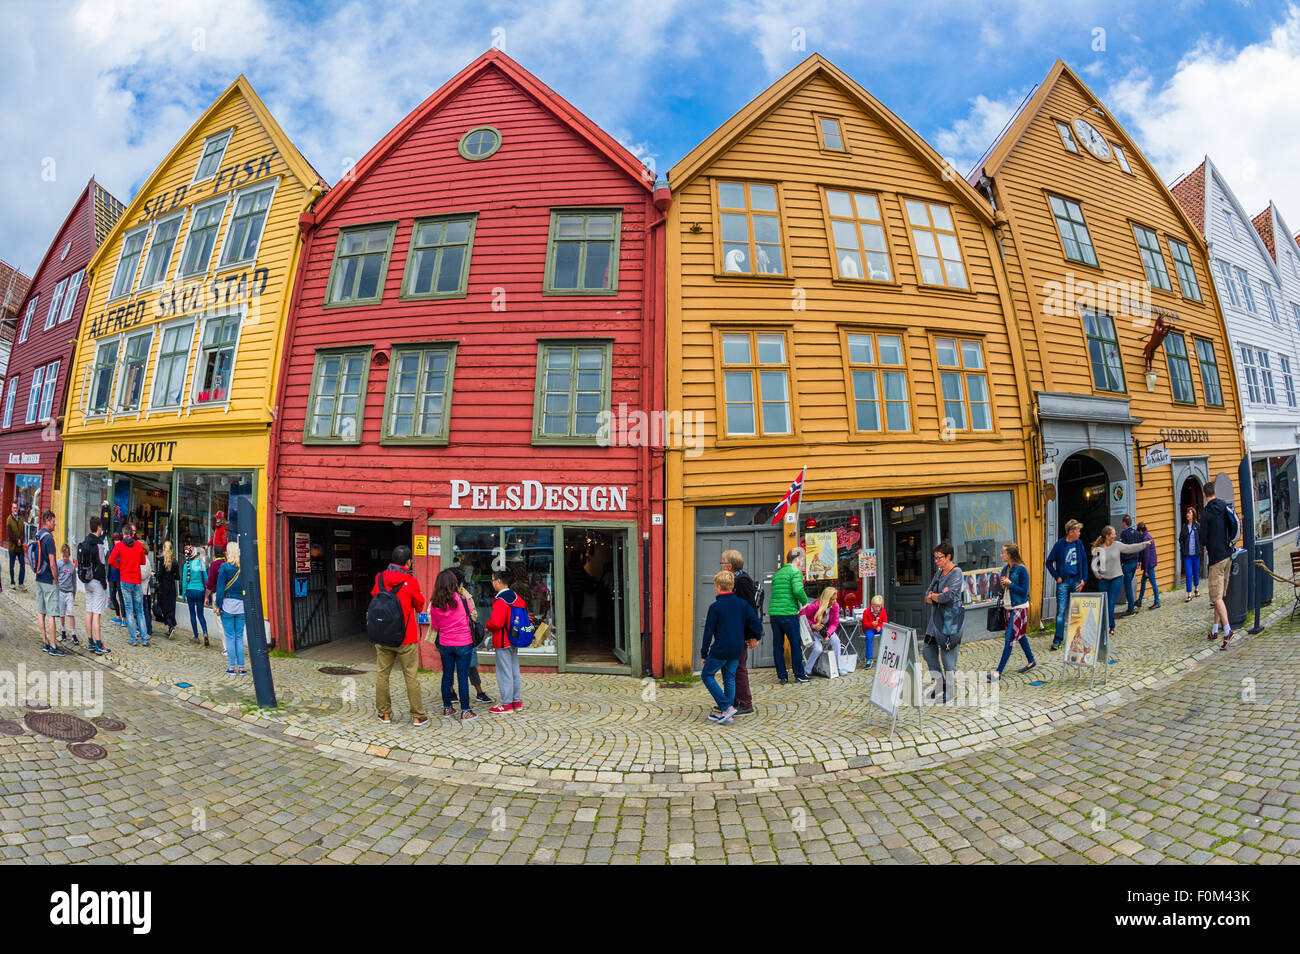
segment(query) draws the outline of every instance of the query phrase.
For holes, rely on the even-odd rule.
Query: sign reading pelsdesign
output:
[[[468,480],[454,479],[450,481],[451,494],[450,509],[463,509],[462,501],[469,497],[468,509],[479,510],[535,511],[574,511],[621,512],[627,509],[627,486],[603,486],[544,484],[536,480],[526,480],[518,484],[503,485],[471,484]]]

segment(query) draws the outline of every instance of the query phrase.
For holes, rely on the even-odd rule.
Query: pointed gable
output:
[[[1196,168],[1176,181],[1170,188],[1171,193],[1197,227],[1202,237],[1206,237],[1207,208],[1206,197],[1206,163],[1204,159]]]

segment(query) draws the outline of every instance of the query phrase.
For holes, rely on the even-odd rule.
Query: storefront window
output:
[[[800,506],[801,544],[805,550],[805,591],[815,600],[826,587],[832,586],[837,590],[836,600],[844,611],[868,603],[878,590],[876,537],[870,501],[864,500],[806,502]]]
[[[1252,471],[1254,490],[1255,514],[1255,539],[1266,539],[1273,536],[1272,503],[1269,480],[1269,462],[1267,458],[1260,458],[1252,461]]]
[[[1275,534],[1281,534],[1296,529],[1300,521],[1300,510],[1297,506],[1297,459],[1295,454],[1285,456],[1273,457],[1269,459],[1269,468],[1271,481],[1273,526]]]
[[[25,526],[25,540],[29,541],[35,538],[39,519],[43,504],[41,496],[42,479],[40,475],[16,474],[14,486],[14,500],[18,505],[20,518]]]
[[[697,507],[695,513],[695,521],[698,529],[713,529],[733,527],[749,527],[753,526],[764,527],[771,525],[774,507],[770,504],[757,505],[751,504],[738,504],[733,506],[715,507]]]
[[[1001,566],[1001,548],[1004,543],[1015,542],[1015,522],[1012,495],[1010,491],[997,492],[958,493],[949,495],[948,517],[950,540],[954,548],[954,561],[965,570],[975,570]]]
[[[103,517],[105,509],[110,505],[110,475],[105,471],[93,471],[77,470],[70,473],[66,525],[66,538],[70,545],[83,540],[88,533],[90,518],[96,516]]]
[[[177,537],[183,553],[184,546],[211,546],[216,529],[215,520],[217,513],[222,515],[229,538],[234,539],[238,531],[237,517],[232,506],[232,498],[241,495],[253,495],[253,474],[247,471],[213,472],[180,471],[177,476]]]
[[[494,596],[491,580],[494,569],[504,569],[508,572],[512,588],[522,597],[535,624],[545,624],[545,629],[533,645],[520,650],[521,654],[552,654],[556,653],[554,602],[555,589],[554,544],[554,528],[547,526],[510,527],[465,526],[453,528],[453,562],[464,570],[467,585],[474,598],[479,620],[486,621],[491,613]],[[479,649],[493,649],[489,633]]]

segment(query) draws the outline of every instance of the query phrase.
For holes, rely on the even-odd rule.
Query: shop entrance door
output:
[[[765,611],[767,597],[770,593],[772,575],[780,567],[783,536],[781,530],[741,529],[696,532],[694,607],[694,628],[691,635],[693,660],[697,657],[708,608],[717,597],[712,578],[720,569],[721,554],[728,549],[738,550],[744,559],[746,571],[764,591],[760,618],[764,622],[762,639],[755,649],[749,650],[746,665],[751,668],[773,666],[772,639]]]
[[[924,633],[927,618],[924,594],[933,573],[933,549],[930,507],[926,501],[887,501],[882,501],[882,512],[887,530],[884,535],[887,549],[885,569],[889,587],[886,597],[886,607],[890,620],[917,630],[918,634]]]
[[[630,664],[626,591],[626,530],[567,526],[563,531],[565,607],[563,665],[626,665]]]

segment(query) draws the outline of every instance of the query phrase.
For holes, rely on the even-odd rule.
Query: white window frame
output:
[[[1250,285],[1248,272],[1238,266],[1233,266],[1234,275],[1246,309],[1252,315],[1258,315],[1258,309]]]
[[[1247,402],[1253,404],[1260,404],[1260,386],[1257,368],[1255,362],[1254,349],[1247,345],[1241,345],[1239,349],[1243,364],[1243,377],[1247,387]]]
[[[51,420],[53,415],[53,398],[61,363],[58,358],[48,364],[45,368],[45,379],[42,390],[37,418],[38,422],[43,423]]]
[[[91,363],[86,369],[87,375],[83,389],[82,412],[85,418],[103,419],[111,420],[115,410],[115,396],[117,385],[117,372],[120,367],[122,355],[123,334],[104,336],[95,342]],[[104,409],[98,410],[90,408],[90,400],[93,395],[95,386],[95,372],[100,363],[98,359],[99,350],[113,343],[117,344],[118,350],[113,364],[110,378],[108,399]]]
[[[144,409],[152,350],[155,327],[151,326],[147,329],[124,332],[121,337],[122,341],[118,357],[118,370],[123,371],[122,375],[116,379],[112,404],[113,414],[119,416],[140,415]],[[123,394],[129,378],[125,372],[125,358],[128,347],[131,342],[142,337],[147,338],[148,342],[144,351],[144,362],[142,368],[141,390],[138,405],[133,408],[127,408],[122,405]]]
[[[12,423],[13,406],[15,402],[17,387],[19,382],[20,374],[15,374],[8,379],[8,386],[6,390],[2,427],[6,429],[10,428]]]
[[[1233,211],[1224,209],[1224,215],[1228,224],[1231,237],[1235,240],[1239,239],[1236,223],[1236,218]]]
[[[207,181],[215,177],[222,167],[222,162],[232,140],[235,127],[233,126],[221,132],[206,137],[200,150],[199,160],[196,164],[194,176],[191,185]],[[199,174],[202,166],[202,160],[207,151],[208,144],[213,140],[224,135],[226,139],[222,147],[221,153],[218,155],[216,165],[211,174],[200,178]]]
[[[1271,319],[1274,324],[1281,324],[1280,315],[1272,287],[1269,283],[1261,279],[1260,284],[1269,313]]]
[[[229,202],[230,194],[226,193],[219,197],[194,205],[182,246],[180,259],[177,266],[178,279],[197,277],[208,274],[212,269],[212,263],[218,252],[226,208]],[[214,240],[203,269],[190,272],[183,271],[195,224],[200,212],[219,204],[221,211],[218,215],[213,234]]]
[[[275,198],[282,177],[276,177],[270,181],[260,181],[233,192],[229,217],[223,212],[225,223],[219,249],[214,246],[214,254],[216,262],[215,271],[221,271],[254,263],[259,255],[266,233],[266,226],[269,222]],[[229,239],[239,201],[246,193],[263,191],[269,187],[271,192],[264,223],[258,240],[258,244],[251,257],[228,261],[224,260],[225,248]]]
[[[187,410],[219,408],[228,411],[233,393],[234,378],[242,335],[247,316],[246,306],[237,309],[217,312],[206,317],[197,330],[197,337],[194,348],[193,370],[190,376],[189,402]],[[221,401],[197,401],[197,394],[200,388],[200,362],[203,354],[203,339],[208,323],[233,316],[238,318],[239,324],[235,339],[232,344],[232,358],[230,368],[230,381],[225,399]]]
[[[132,293],[137,293],[163,286],[166,282],[172,260],[175,256],[177,243],[180,238],[181,232],[188,209],[183,209],[178,212],[162,216],[155,220],[150,226],[150,231],[141,255],[141,259],[137,270],[136,285]],[[181,223],[177,225],[177,230],[162,278],[147,285],[143,284],[144,278],[143,268],[147,264],[158,229],[163,225],[177,219],[181,219]]]
[[[1221,281],[1228,299],[1235,308],[1243,308],[1230,263],[1220,258],[1217,262],[1219,268]]]
[[[129,230],[124,233],[119,244],[119,255],[110,284],[109,295],[109,302],[129,297],[132,293],[144,256],[144,248],[148,243],[148,231],[151,226],[147,224]],[[119,272],[121,268],[126,245],[131,238],[142,232],[146,233],[144,242],[141,247],[140,257],[136,262],[135,269],[124,291],[114,296],[111,291],[117,285]]]
[[[57,321],[59,325],[72,318],[75,308],[75,303],[82,283],[84,279],[84,268],[69,276],[70,283],[64,297],[63,303]]]
[[[1072,131],[1068,125],[1059,121],[1055,121],[1056,126],[1064,147],[1067,151],[1075,154],[1079,154],[1079,148],[1077,143],[1074,139]]]
[[[1119,144],[1111,143],[1112,150],[1114,151],[1118,163],[1123,172],[1130,175],[1134,174],[1123,148]]]
[[[1288,407],[1297,408],[1297,401],[1294,378],[1289,357],[1284,354],[1279,354],[1280,368],[1283,386],[1286,396]]]
[[[202,322],[195,317],[191,316],[174,320],[158,326],[157,343],[157,354],[153,355],[154,376],[150,384],[147,403],[145,407],[145,418],[155,412],[175,412],[179,416],[187,406],[189,376],[194,358],[195,331]],[[156,404],[155,399],[159,372],[161,368],[161,348],[168,330],[189,325],[189,339],[186,351],[186,361],[180,397],[176,404]]]
[[[57,283],[51,297],[44,325],[44,330],[50,330],[56,323],[70,275]]]
[[[42,387],[44,378],[45,366],[39,366],[34,369],[29,391],[29,398],[25,416],[25,424],[30,425],[37,422]]]
[[[1261,387],[1263,402],[1268,406],[1272,407],[1277,405],[1275,384],[1273,378],[1269,352],[1264,349],[1256,349],[1256,359],[1259,369]]]
[[[39,293],[29,301],[16,343],[21,344],[27,340],[36,307],[40,299]]]

